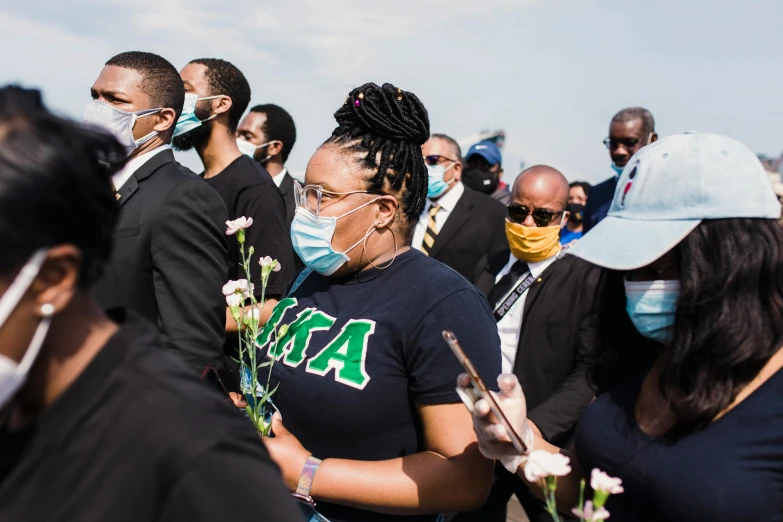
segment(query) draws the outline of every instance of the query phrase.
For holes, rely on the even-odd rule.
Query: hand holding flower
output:
[[[281,470],[284,482],[291,491],[295,491],[302,471],[307,460],[312,454],[305,449],[296,437],[287,430],[283,425],[282,418],[277,411],[272,417],[272,431],[275,437],[261,437],[272,458]]]

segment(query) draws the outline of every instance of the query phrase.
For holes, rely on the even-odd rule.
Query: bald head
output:
[[[539,203],[535,208],[543,207],[552,210],[563,210],[567,203],[569,185],[562,173],[551,167],[543,165],[537,165],[524,170],[517,178],[513,187],[513,199],[524,205],[523,200],[534,200]]]
[[[566,206],[569,192],[569,185],[565,177],[557,170],[549,166],[539,165],[524,170],[517,178],[514,184],[512,192],[513,204],[526,206],[531,212],[537,209],[542,209],[562,216]],[[536,226],[532,217],[529,215],[523,223],[527,226]],[[554,220],[553,224],[564,223],[565,221]]]

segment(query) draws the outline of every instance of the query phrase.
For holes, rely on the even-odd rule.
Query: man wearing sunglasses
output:
[[[450,267],[468,279],[472,279],[478,261],[490,252],[503,248],[506,243],[504,231],[505,210],[502,204],[485,195],[466,187],[462,181],[463,166],[459,144],[453,139],[443,134],[435,134],[421,147],[428,171],[428,198],[414,231],[411,246]]]
[[[614,176],[593,187],[584,212],[583,233],[587,232],[608,214],[614,194],[619,176],[632,156],[642,148],[658,139],[655,129],[654,118],[648,110],[640,107],[630,107],[622,110],[615,115],[610,123],[609,136],[602,141],[609,151],[614,172]]]
[[[504,250],[490,254],[480,262],[474,281],[487,298],[495,316],[501,341],[503,373],[515,373],[524,388],[528,406],[528,417],[548,441],[566,445],[572,436],[579,416],[591,401],[593,394],[586,379],[586,358],[591,349],[594,331],[594,296],[600,270],[576,257],[565,255],[558,235],[570,216],[566,208],[570,184],[560,172],[548,166],[534,166],[522,172],[514,183],[505,226],[508,242]],[[515,493],[532,521],[549,520],[541,502],[534,498],[519,478],[498,465],[496,469],[496,480],[487,503],[477,512],[460,514],[457,521],[505,522],[508,499]]]

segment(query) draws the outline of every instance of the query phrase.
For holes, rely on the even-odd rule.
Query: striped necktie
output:
[[[426,255],[429,255],[435,240],[438,234],[438,229],[435,217],[438,212],[442,207],[434,203],[429,211],[429,218],[427,227],[420,250]]]

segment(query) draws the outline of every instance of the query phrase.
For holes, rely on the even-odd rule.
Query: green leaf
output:
[[[259,403],[259,405],[261,405],[265,404],[268,399],[276,392],[279,386],[279,382],[273,390],[267,392],[261,399]]]

